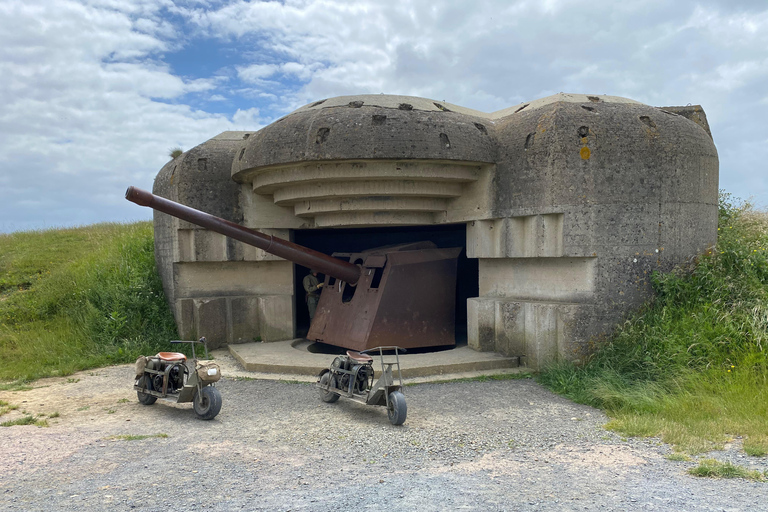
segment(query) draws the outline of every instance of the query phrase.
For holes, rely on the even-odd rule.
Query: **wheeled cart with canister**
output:
[[[222,377],[219,366],[211,361],[197,359],[195,352],[195,344],[204,344],[207,360],[208,354],[206,341],[204,337],[196,341],[170,341],[174,344],[190,343],[192,347],[192,359],[188,361],[185,354],[174,352],[160,352],[154,356],[140,356],[136,362],[134,388],[137,392],[139,402],[145,405],[152,405],[159,399],[176,403],[192,402],[195,413],[200,419],[211,420],[219,413],[222,403],[221,394],[214,384]]]
[[[332,403],[343,397],[365,405],[386,406],[389,421],[394,425],[402,425],[406,419],[407,410],[399,358],[399,354],[406,351],[398,346],[381,346],[358,352],[350,350],[334,359],[330,367],[321,371],[316,385],[319,389],[321,399],[325,402]],[[381,371],[378,379],[374,381],[373,357],[369,354],[378,355],[381,365]],[[394,370],[397,376],[396,384]]]

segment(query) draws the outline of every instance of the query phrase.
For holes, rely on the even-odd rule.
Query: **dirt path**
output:
[[[2,417],[3,422],[23,412],[46,417],[50,427],[17,426],[0,429],[0,507],[4,510],[165,510],[175,507],[186,510],[560,510],[767,510],[768,484],[693,478],[684,471],[694,463],[665,460],[669,448],[652,440],[625,440],[601,428],[606,419],[601,412],[557,397],[530,380],[417,385],[407,389],[408,419],[401,428],[390,425],[382,408],[366,407],[342,400],[335,404],[323,404],[310,384],[225,378],[236,370],[230,367],[219,385],[224,408],[214,421],[197,421],[190,405],[158,403],[148,407],[139,404],[131,387],[132,366],[121,366],[36,382],[31,391],[0,391],[0,399],[20,407]],[[765,459],[747,458],[742,464],[767,470]],[[150,436],[132,442],[115,436]]]

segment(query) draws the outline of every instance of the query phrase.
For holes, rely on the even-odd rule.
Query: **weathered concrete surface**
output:
[[[307,348],[310,343],[302,338],[272,343],[247,343],[228,346],[230,354],[249,372],[298,376],[309,382],[315,382],[320,371],[328,367],[335,356],[327,354],[310,352]],[[513,371],[519,367],[519,359],[515,357],[506,357],[491,352],[481,353],[464,346],[442,351],[430,353],[408,353],[399,355],[403,379],[416,379],[420,382],[430,381],[448,376],[461,377],[479,372],[495,374]],[[378,358],[374,356],[374,369],[378,372],[380,365]],[[385,360],[389,361],[394,358],[388,355]]]
[[[717,154],[711,139],[701,127],[683,118],[646,105],[592,101],[588,103],[560,101],[501,119],[497,126],[499,138],[516,140],[501,152],[496,175],[498,185],[493,196],[493,217],[505,218],[536,213],[556,212],[563,215],[562,238],[563,258],[595,258],[589,294],[576,297],[554,288],[547,299],[538,294],[532,299],[554,303],[564,301],[591,304],[590,312],[566,323],[570,334],[558,354],[574,358],[590,350],[589,340],[606,332],[605,326],[614,325],[650,295],[650,274],[655,270],[668,271],[676,264],[704,251],[716,241],[718,167]],[[572,283],[586,274],[564,265],[549,274],[548,281],[572,282],[567,288],[575,293],[585,288]],[[522,259],[511,259],[504,275],[527,276],[529,263]],[[537,288],[529,282],[521,289],[501,294],[511,298]],[[541,336],[546,339],[549,328]]]
[[[381,95],[338,97],[311,103],[255,133],[224,134],[190,151],[161,170],[155,192],[257,229],[270,229],[288,239],[295,228],[466,224],[467,257],[478,259],[479,296],[468,301],[468,340],[471,347],[520,358],[534,368],[558,357],[579,359],[651,294],[650,276],[706,251],[716,240],[718,177],[718,157],[702,107],[651,107],[629,99],[601,95],[557,94],[489,114],[423,98]],[[247,297],[279,296],[293,304],[293,276],[254,271],[253,262],[266,263],[273,257],[187,225],[175,224],[158,214],[158,259],[168,295],[178,304],[177,290],[184,289],[184,298],[199,301],[225,298],[228,322],[221,343],[246,340],[248,329],[263,340],[284,333],[287,339],[295,333],[295,309],[284,304],[275,310],[280,326],[266,334],[262,315],[233,310],[231,294],[240,297],[237,307],[249,307]],[[218,328],[214,321],[201,320],[200,306],[176,306],[178,324]],[[171,270],[181,265],[199,266],[198,273]],[[172,167],[179,167],[185,185],[173,181]],[[172,277],[184,275],[183,288]],[[202,276],[220,267],[222,273]]]
[[[226,344],[260,339],[273,341],[293,337],[293,277],[291,265],[262,251],[159,212],[154,212],[156,259],[166,295],[176,319],[180,334],[185,340],[206,335],[212,349]],[[249,206],[242,198],[241,186],[230,179],[230,169],[241,142],[249,136],[251,132],[226,132],[186,152],[163,167],[156,177],[153,193],[237,223],[244,223],[243,210]],[[275,230],[277,235],[290,236],[287,231]]]

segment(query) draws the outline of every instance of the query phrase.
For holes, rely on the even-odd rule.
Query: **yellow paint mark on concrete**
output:
[[[587,160],[590,158],[591,153],[589,148],[587,147],[583,147],[580,151],[580,155],[582,159]]]

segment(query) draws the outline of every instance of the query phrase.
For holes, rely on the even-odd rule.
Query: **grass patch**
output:
[[[43,419],[38,419],[31,415],[27,415],[19,418],[1,423],[0,424],[1,427],[8,427],[20,425],[34,425],[40,427],[49,427],[47,420]]]
[[[686,462],[691,461],[691,457],[685,454],[675,452],[677,453],[672,453],[665,456],[666,459],[673,461],[684,461]]]
[[[759,457],[764,456],[768,454],[768,436],[764,435],[754,435],[744,440],[743,447],[746,454]]]
[[[757,453],[766,450],[765,435],[768,430],[768,214],[754,210],[747,204],[735,204],[728,195],[721,195],[718,244],[715,248],[692,263],[666,274],[655,274],[652,279],[656,296],[615,332],[587,362],[580,366],[565,362],[554,364],[539,375],[539,380],[549,388],[576,401],[604,409],[612,419],[609,428],[627,436],[659,437],[680,451],[699,453],[718,448],[737,434],[745,437],[745,448]]]
[[[714,459],[701,459],[698,466],[688,470],[688,473],[694,476],[716,478],[739,478],[757,481],[765,481],[765,475],[759,471],[755,470],[749,470],[743,467],[735,465],[729,462],[721,462]]]
[[[78,370],[134,361],[139,355],[170,349],[168,340],[176,338],[175,325],[163,294],[161,281],[155,267],[153,229],[150,221],[131,224],[103,224],[71,229],[24,232],[0,235],[0,350],[0,380],[27,381],[47,376],[68,375]]]
[[[169,438],[168,434],[164,433],[157,433],[159,434],[145,435],[115,435],[104,438],[104,440],[134,441],[147,439],[152,438]]]
[[[17,381],[5,382],[0,382],[0,391],[28,391],[32,389],[32,386],[29,386],[27,381],[15,380]]]
[[[0,401],[0,416],[1,416],[13,410],[17,410],[19,406],[14,404],[11,404],[5,401],[1,400]]]
[[[252,381],[257,380],[259,380],[253,377],[239,376],[227,376],[226,379],[239,382]]]

